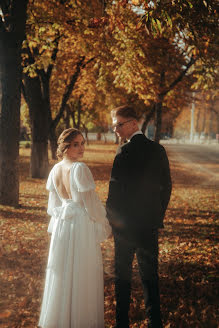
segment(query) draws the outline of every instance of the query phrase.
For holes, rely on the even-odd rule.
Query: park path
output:
[[[182,168],[187,171],[188,176],[191,178],[187,180],[187,184],[191,183],[192,185],[197,184],[201,186],[215,189],[219,189],[219,144],[207,145],[183,144],[164,144],[164,148],[165,147],[168,153],[172,168],[175,165]],[[176,183],[179,183],[180,176],[178,180],[176,176]]]

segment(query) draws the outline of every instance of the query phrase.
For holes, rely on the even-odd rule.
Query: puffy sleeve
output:
[[[74,170],[74,179],[78,192],[85,192],[96,188],[92,174],[90,170],[85,163],[77,163],[77,165]]]
[[[47,212],[51,217],[50,222],[48,228],[48,232],[51,233],[53,233],[52,232],[54,221],[55,220],[53,216],[52,217],[53,213],[52,212],[55,207],[57,207],[61,206],[61,201],[57,194],[53,181],[52,177],[53,173],[53,169],[52,169],[48,177],[46,185],[46,188],[49,192],[48,203]]]
[[[85,208],[91,220],[94,221],[95,225],[97,240],[99,242],[101,242],[108,238],[112,231],[107,218],[106,217],[106,212],[105,207],[104,207],[95,190],[88,190],[90,191],[82,192],[81,195]]]
[[[74,172],[74,178],[75,184],[77,187],[79,193],[80,191],[81,198],[84,204],[86,210],[91,220],[95,222],[97,227],[99,241],[103,241],[105,239],[109,236],[111,232],[111,228],[106,217],[106,211],[95,190],[95,185],[93,177],[91,172],[87,166],[83,163],[80,163]]]

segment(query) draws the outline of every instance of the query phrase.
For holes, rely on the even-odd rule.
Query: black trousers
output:
[[[131,286],[132,266],[134,255],[136,253],[139,269],[143,287],[144,299],[147,314],[149,318],[149,327],[154,328],[161,328],[162,326],[160,307],[159,282],[158,273],[158,230],[154,230],[146,235],[145,245],[139,248],[121,237],[114,234],[115,248],[115,283],[116,305],[116,328],[129,328],[129,321],[128,314],[130,303]]]

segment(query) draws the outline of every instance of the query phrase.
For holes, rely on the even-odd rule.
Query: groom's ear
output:
[[[135,128],[139,128],[138,121],[135,119],[133,119],[133,125]]]

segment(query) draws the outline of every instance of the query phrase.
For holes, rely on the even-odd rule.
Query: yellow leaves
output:
[[[163,327],[165,328],[171,328],[171,326],[169,322],[168,324]]]
[[[139,0],[132,0],[132,4],[136,6],[140,5],[141,1]]]
[[[39,33],[42,33],[46,31],[46,28],[44,27],[40,27],[39,29]]]
[[[87,29],[85,30],[84,31],[84,35],[89,35],[87,36],[91,35],[94,35],[94,33],[91,29]]]

